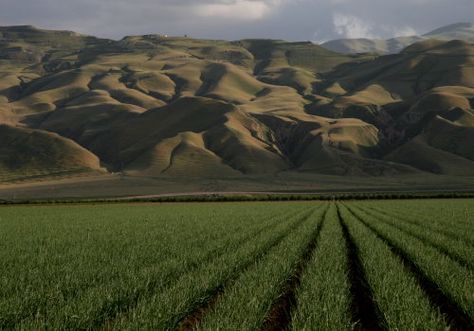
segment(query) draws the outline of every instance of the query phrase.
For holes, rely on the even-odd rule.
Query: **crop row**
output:
[[[271,232],[266,231],[283,220],[287,223],[303,212],[302,208],[289,206],[283,208],[276,206],[273,212],[266,207],[255,206],[252,211],[246,211],[242,208],[213,208],[212,213],[203,206],[195,206],[188,211],[176,212],[175,208],[160,208],[157,215],[155,207],[140,207],[118,208],[114,207],[104,210],[100,208],[23,208],[4,209],[2,215],[1,249],[0,253],[2,272],[0,291],[0,328],[13,327],[28,328],[57,327],[74,329],[78,327],[91,328],[134,305],[141,298],[154,293],[180,275],[200,267],[205,263],[234,250],[247,242],[256,243]]]
[[[351,202],[217,204],[76,206],[28,207],[8,207],[0,210],[0,329],[177,330],[322,330],[349,330],[354,329],[385,330],[471,330],[474,326],[474,248],[471,235],[464,230],[473,229],[469,219],[469,202],[451,201],[451,212],[441,208],[433,201],[420,201],[427,214],[417,209],[415,202],[385,201]]]

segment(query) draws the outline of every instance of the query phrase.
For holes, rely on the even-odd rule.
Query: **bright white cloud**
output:
[[[377,35],[373,32],[374,28],[372,24],[362,19],[355,16],[338,13],[333,15],[333,23],[335,31],[338,35],[344,38],[377,38]]]
[[[384,24],[380,25],[376,25],[372,21],[364,20],[356,16],[337,13],[333,15],[333,24],[336,34],[343,38],[367,38],[371,39],[383,37],[380,35],[395,37],[413,36],[417,35],[417,31],[413,28],[409,26],[393,26]]]

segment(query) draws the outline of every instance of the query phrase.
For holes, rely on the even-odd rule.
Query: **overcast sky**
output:
[[[394,36],[422,34],[441,26],[457,22],[468,22],[474,20],[474,0],[0,0],[0,25],[30,24],[43,28],[72,30],[87,34],[118,39],[126,35],[157,33],[173,35],[187,35],[199,38],[239,39],[255,37],[294,40],[308,40],[316,42],[337,38],[376,37],[386,38]]]

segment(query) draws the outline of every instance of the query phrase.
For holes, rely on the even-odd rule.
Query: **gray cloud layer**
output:
[[[128,35],[151,33],[165,33],[171,35],[189,35],[195,37],[227,39],[236,39],[256,37],[292,40],[307,40],[318,41],[346,37],[379,37],[384,38],[400,35],[410,35],[416,33],[424,33],[441,26],[457,22],[470,22],[474,17],[474,0],[278,0],[73,0],[0,0],[0,25],[30,24],[45,28],[74,30],[78,32],[105,37],[118,38]]]

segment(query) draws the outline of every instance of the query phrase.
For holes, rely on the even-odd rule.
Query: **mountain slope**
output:
[[[0,152],[1,181],[39,176],[45,177],[60,173],[108,172],[160,178],[234,178],[239,180],[248,176],[302,176],[307,173],[346,176],[397,176],[428,173],[452,175],[474,175],[472,144],[464,143],[474,138],[474,45],[468,42],[427,40],[412,45],[399,54],[387,56],[338,54],[308,42],[294,43],[275,40],[244,40],[231,42],[151,35],[126,37],[119,41],[100,39],[67,32],[41,30],[28,26],[0,28],[0,124],[0,138],[7,142]]]
[[[456,40],[454,39],[462,40],[470,42],[474,42],[474,23],[456,23],[436,29],[422,36],[428,38],[443,40]]]
[[[78,175],[87,172],[103,172],[98,157],[72,141],[56,134],[43,131],[26,129],[4,125],[0,125],[0,136],[2,139],[2,144],[0,148],[0,181],[7,181],[31,177],[36,178],[41,178],[50,175]]]
[[[396,37],[385,40],[383,39],[366,39],[362,38],[358,39],[340,39],[328,41],[320,45],[331,51],[347,54],[367,53],[388,54],[397,54],[405,48],[415,43],[430,39],[443,40],[441,41],[460,40],[468,42],[474,42],[474,23],[458,23],[439,28],[421,36],[408,36]]]
[[[353,39],[338,39],[325,42],[321,46],[329,50],[345,54],[371,53],[384,54],[394,54],[399,52],[406,47],[420,41],[424,40],[425,38],[417,36],[406,36],[404,37],[397,37],[385,40],[383,39],[369,39],[365,38]]]

